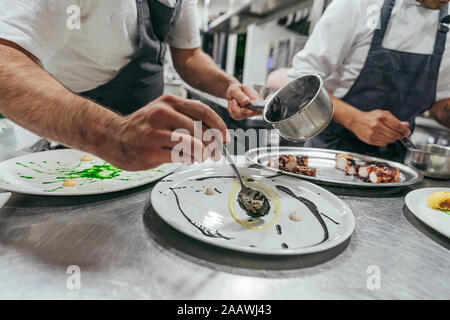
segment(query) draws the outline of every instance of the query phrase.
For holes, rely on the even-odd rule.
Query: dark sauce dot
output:
[[[284,243],[281,244],[283,245],[281,245],[283,249],[288,249],[288,245]]]
[[[277,233],[280,235],[282,234],[282,230],[280,225],[278,223],[276,226]]]

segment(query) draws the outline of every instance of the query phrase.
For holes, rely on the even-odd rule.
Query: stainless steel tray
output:
[[[343,151],[324,149],[293,147],[281,147],[277,148],[259,148],[250,150],[246,153],[246,157],[249,162],[260,166],[268,170],[304,179],[323,184],[371,188],[400,187],[414,184],[423,180],[423,175],[418,171],[410,167],[403,164],[378,158]],[[368,182],[363,182],[360,178],[353,176],[348,176],[342,171],[335,168],[335,156],[341,153],[345,153],[350,155],[362,162],[376,161],[388,163],[391,166],[400,169],[400,182],[394,183],[382,183],[376,184]],[[309,157],[309,166],[318,169],[316,177],[312,177],[278,170],[267,166],[268,160],[272,157],[276,157],[283,154],[296,155],[303,155]]]

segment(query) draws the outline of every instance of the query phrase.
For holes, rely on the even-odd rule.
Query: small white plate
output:
[[[4,206],[11,196],[11,193],[0,193],[0,209]]]
[[[450,188],[443,188],[423,188],[412,191],[408,193],[406,197],[405,202],[408,208],[416,217],[429,226],[435,230],[449,238],[450,238],[450,216],[446,213],[436,209],[432,209],[428,206],[427,199],[431,194],[437,192],[442,191],[446,191],[450,192]]]
[[[350,208],[340,199],[326,190],[311,183],[287,176],[273,175],[265,170],[242,168],[240,170],[244,176],[251,177],[255,180],[249,183],[252,187],[259,188],[270,200],[271,209],[269,214],[262,219],[249,223],[250,217],[238,206],[236,199],[241,186],[228,165],[223,165],[209,168],[189,170],[174,174],[159,182],[153,189],[151,199],[153,207],[162,219],[179,231],[191,237],[213,245],[239,251],[261,254],[284,255],[304,254],[326,250],[338,245],[350,237],[355,227],[355,218]],[[319,219],[304,203],[281,190],[279,186],[290,189],[295,196],[303,197],[317,205]],[[299,212],[302,218],[300,222],[292,221],[288,216],[295,211]],[[206,188],[216,189],[212,196],[205,193]],[[320,219],[324,222],[329,236],[322,225]]]
[[[77,150],[65,149],[28,154],[0,163],[0,189],[21,193],[37,195],[64,196],[89,195],[114,192],[129,189],[150,183],[160,179],[176,170],[180,166],[177,164],[165,164],[155,169],[137,172],[128,172],[112,167],[104,161],[94,156],[92,161],[81,161],[85,153]],[[71,178],[77,180],[77,185],[73,187],[62,187],[67,178]],[[97,175],[88,174],[87,170],[97,170]]]

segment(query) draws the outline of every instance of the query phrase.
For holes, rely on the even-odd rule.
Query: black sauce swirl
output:
[[[322,243],[329,239],[329,232],[327,227],[316,205],[311,201],[303,197],[295,195],[289,188],[283,186],[277,185],[276,188],[281,191],[282,191],[296,199],[304,204],[313,214],[317,220],[318,220],[324,231],[324,237],[322,241],[319,243]]]
[[[205,177],[197,178],[193,180],[190,181],[203,181],[211,179],[237,179],[236,176],[207,176]]]
[[[180,211],[183,215],[189,222],[190,223],[199,230],[205,235],[209,237],[216,238],[222,238],[227,240],[234,239],[223,235],[217,230],[208,228],[202,225],[196,221],[189,218],[184,212],[181,207],[179,198],[177,194],[173,188],[168,188],[174,193],[176,200],[177,204]]]

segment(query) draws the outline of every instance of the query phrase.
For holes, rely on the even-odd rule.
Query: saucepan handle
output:
[[[268,100],[252,100],[250,104],[246,106],[248,108],[254,110],[263,110],[268,102]]]

